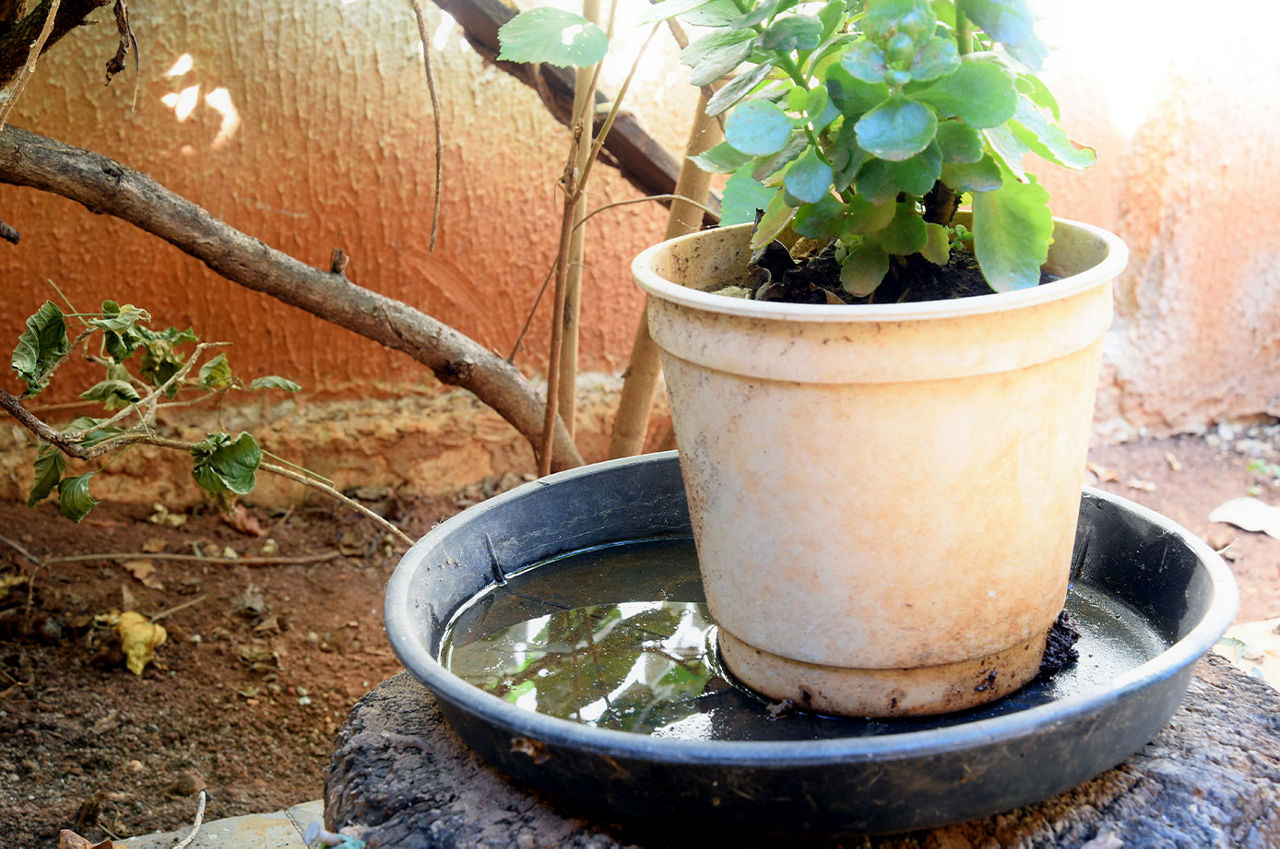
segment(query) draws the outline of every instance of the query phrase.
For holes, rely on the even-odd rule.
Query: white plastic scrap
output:
[[[1264,533],[1273,538],[1280,539],[1280,507],[1273,507],[1253,497],[1240,497],[1225,502],[1213,510],[1209,517],[1209,521],[1228,523],[1247,531]]]

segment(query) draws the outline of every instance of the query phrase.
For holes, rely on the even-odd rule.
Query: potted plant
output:
[[[1012,692],[1036,676],[1048,633],[1062,609],[1067,588],[1103,336],[1112,320],[1111,280],[1124,268],[1127,252],[1120,240],[1096,228],[1051,217],[1047,193],[1021,163],[1029,151],[1067,168],[1083,168],[1095,158],[1058,128],[1056,102],[1035,74],[1045,52],[1022,0],[849,0],[802,4],[764,0],[668,1],[658,6],[713,29],[682,54],[700,85],[738,70],[708,106],[725,115],[725,142],[697,159],[702,166],[730,175],[723,195],[727,227],[667,241],[641,253],[632,268],[649,301],[649,329],[660,347],[703,578],[725,663],[749,688],[820,712],[884,716],[936,713],[966,708]],[[953,298],[956,279],[979,272],[984,283],[980,294]]]

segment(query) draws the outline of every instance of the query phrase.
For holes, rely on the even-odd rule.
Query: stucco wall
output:
[[[73,35],[44,59],[13,120],[17,124],[108,154],[150,174],[244,231],[319,267],[339,245],[351,256],[350,278],[415,305],[499,350],[508,350],[553,256],[566,136],[529,90],[479,60],[448,21],[428,4],[442,101],[446,173],[439,247],[427,252],[432,197],[432,125],[412,13],[404,0],[277,0],[170,4],[138,0],[130,5],[143,59],[134,112],[132,71],[104,89],[100,68],[115,46],[107,23]],[[1080,175],[1045,166],[1036,169],[1053,192],[1056,213],[1113,228],[1131,245],[1132,264],[1117,286],[1117,323],[1108,341],[1097,425],[1103,439],[1195,428],[1218,419],[1280,412],[1280,76],[1270,41],[1280,28],[1280,11],[1263,2],[1227,3],[1219,15],[1187,0],[1044,2],[1042,32],[1057,48],[1044,75],[1058,93],[1069,130],[1098,149],[1101,164]],[[232,362],[247,376],[271,372],[292,376],[307,387],[309,401],[437,393],[440,387],[410,360],[222,280],[155,238],[56,198],[0,185],[0,216],[24,234],[20,246],[0,245],[0,340],[15,340],[23,318],[50,294],[49,278],[86,310],[108,296],[147,306],[161,322],[196,325],[207,338],[233,341]],[[624,365],[640,301],[626,274],[630,257],[661,234],[665,214],[658,207],[628,206],[593,221],[584,312],[584,368],[614,374]],[[681,146],[694,96],[666,46],[643,63],[632,106],[669,147]],[[520,363],[538,371],[547,339],[545,304]],[[601,168],[597,203],[638,196],[613,171]],[[615,84],[626,64],[618,61],[608,75]]]
[[[352,259],[346,273],[354,282],[411,303],[503,353],[511,347],[554,255],[561,203],[555,186],[567,152],[567,132],[549,116],[531,91],[481,60],[428,2],[445,138],[445,184],[438,247],[428,251],[433,195],[433,127],[412,9],[404,0],[284,0],[171,4],[141,1],[129,4],[143,60],[135,113],[131,70],[104,89],[101,68],[115,48],[108,23],[78,32],[45,57],[12,122],[109,155],[145,172],[242,230],[313,265],[326,266],[332,249],[340,245]],[[1,216],[23,233],[20,246],[0,248],[0,274],[7,295],[0,311],[0,339],[15,339],[23,318],[52,293],[45,280],[54,280],[80,309],[91,309],[107,296],[148,307],[159,321],[195,325],[206,338],[234,341],[233,360],[248,373],[280,372],[325,395],[384,395],[432,385],[429,376],[406,358],[222,280],[155,238],[60,199],[0,186]],[[624,364],[641,301],[626,271],[629,258],[661,235],[665,213],[656,204],[626,207],[596,219],[609,237],[593,244],[588,258],[583,337],[584,368],[615,372]],[[607,167],[598,172],[596,203],[639,196]],[[522,362],[538,365],[544,359],[549,311],[543,307]]]

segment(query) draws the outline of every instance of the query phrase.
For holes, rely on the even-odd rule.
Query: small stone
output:
[[[191,796],[207,788],[207,783],[201,774],[193,769],[185,769],[178,772],[173,783],[168,790],[171,795],[184,796]]]
[[[144,765],[138,759],[134,759],[127,762],[124,766],[124,771],[130,774],[136,774],[141,773],[144,769]]]

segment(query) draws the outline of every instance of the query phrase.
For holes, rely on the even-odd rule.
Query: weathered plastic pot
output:
[[[658,244],[636,257],[632,272],[649,297],[649,329],[660,349],[705,591],[720,633],[722,659],[740,680],[763,695],[829,714],[880,716],[943,713],[991,701],[1021,687],[1037,674],[1047,634],[1064,603],[1104,334],[1112,319],[1111,282],[1126,264],[1127,250],[1115,236],[1087,225],[1058,220],[1046,268],[1064,279],[1031,289],[950,301],[853,307],[756,302],[707,292],[740,273],[748,258],[749,225],[706,231]]]

